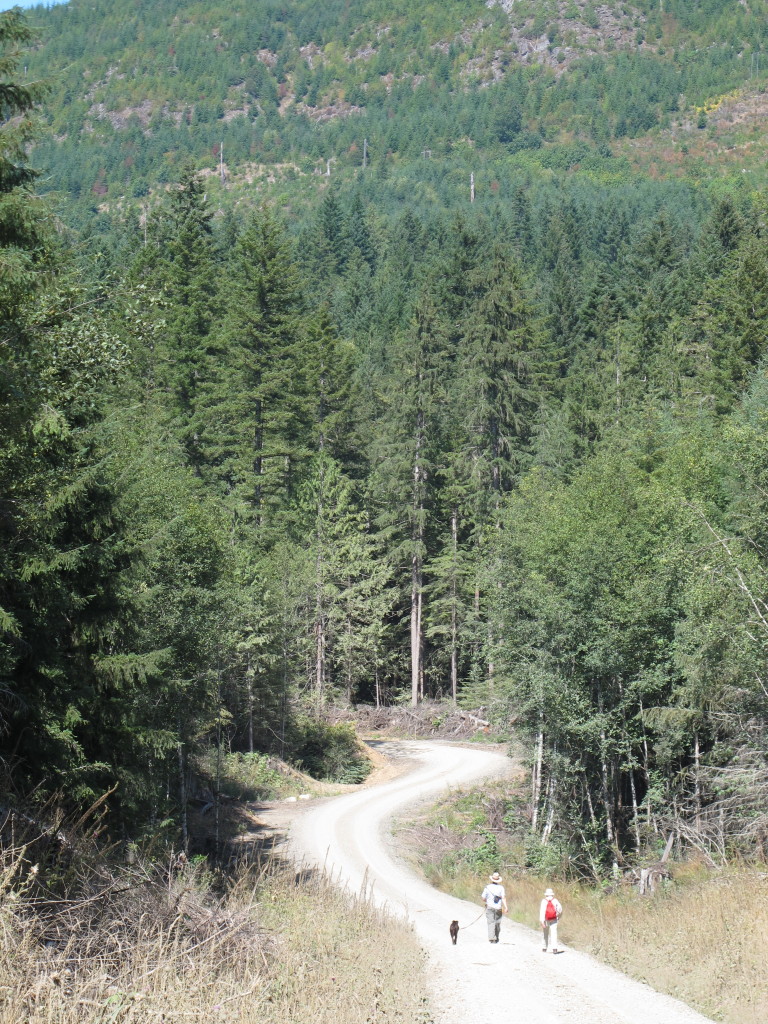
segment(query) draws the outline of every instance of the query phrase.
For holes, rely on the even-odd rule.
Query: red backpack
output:
[[[557,911],[554,905],[552,898],[548,898],[544,918],[545,916],[545,921],[550,922],[557,920]]]

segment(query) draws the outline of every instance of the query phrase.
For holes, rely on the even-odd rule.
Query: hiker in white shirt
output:
[[[552,889],[547,888],[541,901],[539,917],[543,932],[543,951],[547,953],[548,945],[555,955],[559,952],[558,946],[557,925],[562,914],[562,906],[556,898]]]
[[[498,943],[502,913],[507,912],[507,907],[502,879],[498,872],[494,872],[489,878],[489,882],[485,887],[480,898],[484,901],[486,908],[486,918],[488,930],[488,938],[490,943]]]

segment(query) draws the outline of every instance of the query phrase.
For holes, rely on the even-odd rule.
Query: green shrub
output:
[[[530,833],[525,842],[525,862],[527,867],[542,877],[550,877],[559,873],[563,863],[564,855],[556,842],[543,843],[537,833]]]
[[[298,720],[294,728],[292,747],[292,758],[297,767],[320,780],[338,783],[358,783],[364,780],[371,770],[371,763],[362,751],[352,726],[344,723],[333,725],[317,719],[306,717]]]
[[[471,868],[479,872],[487,872],[497,867],[499,860],[499,853],[498,840],[496,834],[485,830],[481,830],[482,842],[478,847],[466,851],[463,860]]]
[[[267,754],[255,753],[227,753],[222,756],[220,771],[221,776],[220,787],[222,793],[233,798],[247,801],[276,799],[295,789],[288,778],[273,766]],[[204,762],[205,774],[212,780],[216,779],[216,751],[211,749]]]

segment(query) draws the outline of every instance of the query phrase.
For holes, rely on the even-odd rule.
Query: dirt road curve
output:
[[[678,1001],[659,994],[583,954],[568,949],[558,956],[542,954],[538,933],[504,919],[499,945],[488,944],[484,919],[472,924],[482,907],[443,894],[429,886],[397,859],[397,852],[386,829],[388,820],[409,804],[434,796],[450,786],[464,785],[508,770],[509,762],[501,753],[428,742],[393,743],[398,755],[416,759],[416,767],[392,781],[317,803],[293,823],[290,840],[295,852],[311,863],[323,864],[356,892],[366,885],[377,901],[410,918],[428,954],[433,983],[433,1008],[436,1024],[630,1024],[702,1024],[708,1020]],[[456,918],[463,927],[456,948],[450,944],[447,925]]]

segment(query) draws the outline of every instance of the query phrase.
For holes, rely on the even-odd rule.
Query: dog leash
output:
[[[472,921],[469,925],[460,926],[460,930],[464,930],[470,927],[479,921],[485,914],[485,910],[480,913],[477,918]]]

